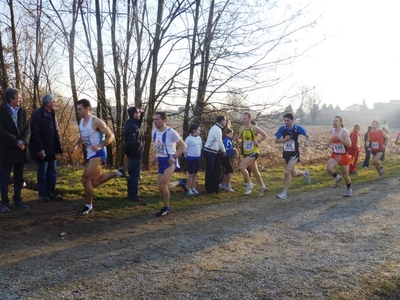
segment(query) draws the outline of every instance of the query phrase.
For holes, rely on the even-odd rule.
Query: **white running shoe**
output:
[[[352,189],[351,188],[347,188],[347,191],[345,195],[343,196],[346,197],[351,197],[352,193]]]
[[[251,182],[249,183],[252,188],[256,186],[257,185]],[[248,184],[244,183],[245,186],[248,186],[246,185]]]
[[[287,193],[283,192],[281,193],[276,195],[279,199],[284,200],[288,199],[287,198]]]
[[[268,187],[264,185],[263,188],[262,186],[258,195],[258,196],[262,197],[260,196],[263,196],[265,191],[268,191]]]
[[[234,192],[234,191],[230,185],[226,185],[225,190],[229,192]]]
[[[334,183],[333,188],[337,188],[339,183],[342,179],[343,178],[339,175],[337,175],[334,179]]]
[[[304,175],[306,183],[309,184],[311,183],[310,172],[309,170],[308,170],[304,172]]]
[[[252,191],[252,187],[251,183],[247,184],[246,185],[245,195],[247,195],[251,193]]]
[[[193,194],[198,195],[200,194],[196,189],[192,189]]]

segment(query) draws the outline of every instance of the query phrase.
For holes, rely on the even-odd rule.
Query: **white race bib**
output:
[[[243,146],[244,144],[244,150],[251,150],[249,151],[253,150],[253,141],[244,141]]]
[[[284,144],[284,151],[294,152],[295,150],[295,141],[291,140],[292,141],[285,141]]]
[[[154,146],[154,148],[157,154],[166,154],[165,149],[165,145],[163,144],[159,144],[155,143]]]
[[[88,147],[92,145],[91,141],[90,136],[82,136],[82,140],[84,144]]]
[[[371,144],[371,148],[374,149],[379,149],[379,142],[372,141]]]
[[[340,143],[337,143],[333,144],[333,152],[336,153],[346,153],[346,151],[344,145]]]

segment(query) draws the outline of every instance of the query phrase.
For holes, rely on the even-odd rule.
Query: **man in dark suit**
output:
[[[27,144],[30,137],[30,129],[25,110],[20,107],[22,100],[22,96],[18,90],[14,88],[7,88],[4,93],[3,98],[3,102],[0,106],[0,166],[0,174],[1,208],[2,213],[10,212],[9,204],[10,202],[8,195],[8,184],[11,172],[13,168],[14,180],[14,196],[13,198],[14,206],[23,209],[28,209],[28,206],[22,201],[21,192],[24,182],[23,175],[24,165],[27,161],[28,157]]]

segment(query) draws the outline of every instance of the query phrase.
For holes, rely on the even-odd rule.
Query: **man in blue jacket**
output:
[[[7,88],[4,93],[3,98],[3,102],[0,106],[0,180],[1,202],[1,212],[4,213],[10,212],[9,205],[10,201],[8,195],[8,184],[11,172],[13,168],[14,180],[14,196],[13,198],[14,206],[23,209],[28,209],[28,206],[22,201],[21,192],[24,182],[23,176],[24,166],[28,158],[27,148],[26,148],[30,135],[30,129],[25,110],[20,105],[22,101],[22,96],[18,90],[14,88]]]
[[[55,190],[57,177],[56,164],[56,155],[63,152],[61,145],[57,121],[57,119],[55,114],[56,100],[51,94],[46,94],[42,99],[42,106],[33,113],[30,124],[31,130],[31,134],[29,147],[31,158],[37,162],[37,179],[39,200],[43,202],[56,201],[61,201],[62,197],[55,194]]]
[[[139,201],[138,191],[138,187],[140,176],[142,158],[143,150],[143,138],[142,133],[140,129],[143,119],[143,111],[138,110],[136,107],[130,107],[128,110],[129,119],[126,121],[124,129],[124,139],[125,145],[124,152],[128,159],[128,173],[129,175],[127,189],[128,194],[128,198],[134,201]]]

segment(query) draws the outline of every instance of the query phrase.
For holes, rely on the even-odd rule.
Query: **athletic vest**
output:
[[[242,141],[241,142],[242,150],[242,154],[244,155],[248,155],[252,153],[259,153],[259,148],[254,143],[256,136],[254,132],[255,125],[251,125],[250,129],[245,129],[245,127],[243,127],[241,134]]]
[[[288,135],[290,135],[290,140],[284,142],[284,147],[283,151],[286,152],[298,152],[299,150],[299,146],[298,139],[299,135],[296,124],[294,126],[290,132],[285,125],[282,135],[284,137]]]
[[[384,144],[384,140],[383,131],[380,129],[379,128],[376,132],[372,130],[369,132],[369,136],[371,144],[371,151],[380,152],[384,151],[383,150],[382,145]]]
[[[342,127],[341,130],[340,129],[339,133],[336,133],[335,129],[333,129],[331,135],[331,139],[332,149],[334,154],[346,154],[347,152],[347,147],[342,144],[338,138],[338,137],[342,137],[344,129]]]
[[[93,116],[90,116],[89,120],[85,126],[83,124],[84,120],[83,118],[80,120],[79,127],[80,132],[82,141],[86,145],[87,149],[87,159],[91,158],[92,157],[97,153],[90,148],[88,148],[89,146],[96,145],[103,141],[104,139],[104,134],[99,131],[94,130],[92,127]],[[105,150],[105,147],[102,147],[101,151],[102,149],[106,154]]]

